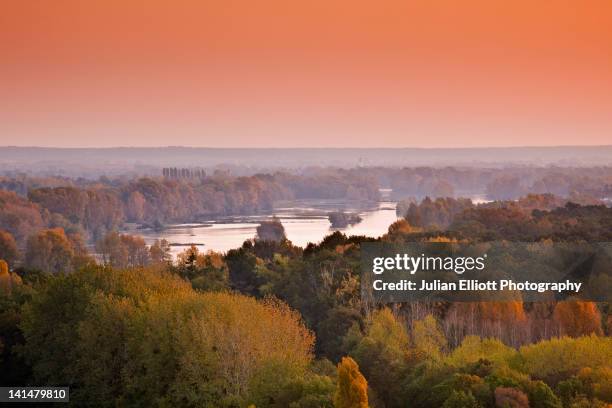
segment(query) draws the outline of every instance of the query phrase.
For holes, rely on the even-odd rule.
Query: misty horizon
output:
[[[236,175],[248,175],[260,172],[269,173],[279,170],[297,170],[312,167],[356,168],[361,167],[464,167],[483,168],[560,166],[568,168],[577,167],[612,166],[612,145],[596,146],[558,146],[454,148],[293,148],[223,148],[183,147],[107,147],[93,148],[31,147],[0,147],[0,164],[5,174],[26,173],[26,174],[80,176],[95,178],[101,175],[159,175],[163,167],[182,167],[202,168],[213,172],[217,168],[229,170]]]
[[[199,145],[180,144],[158,145],[94,145],[90,146],[82,145],[55,145],[33,144],[0,144],[0,148],[67,149],[165,149],[163,148],[200,149],[239,150],[243,149],[254,150],[275,149],[298,150],[324,150],[328,149],[335,150],[349,149],[362,150],[391,150],[395,149],[404,150],[408,149],[421,150],[460,150],[483,149],[516,149],[551,148],[611,147],[612,143],[596,143],[592,144],[586,143],[581,144],[536,144],[530,145],[526,144],[508,145],[480,145],[422,146],[411,146],[407,145],[389,146],[358,146],[354,145],[332,146],[275,146],[257,145],[231,146]]]

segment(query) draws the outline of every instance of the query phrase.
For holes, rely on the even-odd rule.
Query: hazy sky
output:
[[[608,0],[399,0],[395,1],[323,0],[168,1],[152,0],[3,0],[0,15],[0,145],[91,146],[151,146],[172,145],[250,147],[406,146],[410,147],[601,144],[612,143],[612,2]]]

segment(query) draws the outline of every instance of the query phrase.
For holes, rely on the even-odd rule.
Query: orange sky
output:
[[[545,1],[459,0],[348,1],[332,0],[169,1],[103,0],[3,0],[0,15],[0,145],[91,146],[151,146],[172,145],[250,147],[403,146],[407,147],[606,144],[612,143],[612,2],[608,0]]]

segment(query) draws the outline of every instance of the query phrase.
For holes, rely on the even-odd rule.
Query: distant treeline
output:
[[[34,232],[44,227],[60,227],[67,231],[76,232],[96,238],[119,227],[125,222],[131,222],[150,225],[160,225],[171,222],[192,222],[208,216],[246,214],[272,210],[275,201],[299,198],[326,199],[379,200],[379,188],[374,178],[348,171],[333,171],[301,176],[282,173],[244,177],[217,176],[192,179],[159,178],[119,179],[114,180],[102,179],[95,183],[82,180],[58,179],[0,179],[0,192],[0,228],[8,231],[21,241]]]
[[[489,217],[488,222],[496,221],[497,215],[503,213],[506,217],[510,214],[525,221],[525,227],[530,223],[526,218],[531,216],[532,211],[536,210],[535,214],[539,214],[544,210],[549,211],[564,207],[569,208],[577,205],[590,206],[590,208],[604,208],[604,202],[590,197],[572,193],[569,197],[561,197],[546,193],[548,194],[531,194],[512,201],[495,201],[476,204],[471,199],[463,198],[433,198],[426,197],[420,202],[413,198],[399,201],[396,208],[397,215],[406,219],[412,226],[425,228],[429,230],[444,229],[451,229],[462,222],[470,223],[477,214],[479,218],[485,218],[480,215],[485,214]],[[499,223],[494,223],[495,227],[499,227]],[[511,237],[502,236],[503,240]]]
[[[513,200],[528,194],[553,194],[564,200],[582,204],[600,204],[612,197],[612,167],[572,168],[556,168],[517,167],[500,169],[486,168],[392,168],[374,167],[346,170],[327,168],[311,168],[296,174],[284,172],[237,177],[219,171],[208,177],[197,171],[197,177],[188,177],[186,169],[164,169],[166,177],[146,178],[101,178],[96,181],[56,177],[48,178],[17,177],[0,179],[0,228],[9,231],[20,241],[41,227],[60,227],[67,231],[80,233],[88,238],[99,238],[106,232],[116,229],[127,221],[156,227],[173,222],[194,222],[210,216],[248,214],[271,210],[277,200],[307,199],[379,200],[379,188],[391,188],[395,198],[413,197],[412,201],[421,201],[424,197],[446,198],[482,195],[492,200]],[[410,209],[413,220],[424,219],[425,224],[434,222],[441,227],[448,226],[449,218],[428,220],[426,207],[441,204],[424,202],[419,215],[413,212],[409,201],[399,203],[398,210],[402,216]],[[445,208],[452,214],[472,204],[458,202],[448,203],[454,208]],[[555,201],[556,206],[564,204]]]
[[[402,198],[410,196],[418,198],[431,197],[465,197],[475,195],[482,195],[491,200],[507,200],[516,199],[527,194],[553,194],[563,197],[578,194],[600,199],[612,197],[612,167],[512,167],[500,168],[448,167],[442,168],[416,167],[399,169],[381,168],[364,169],[369,175],[375,175],[381,185],[392,189],[395,196]]]
[[[270,172],[251,174],[247,178],[266,179],[270,178],[295,191],[297,196],[312,198],[341,198],[345,196],[370,197],[376,188],[390,188],[397,197],[404,198],[411,195],[416,198],[433,197],[462,197],[479,194],[493,200],[515,199],[530,193],[535,194],[549,193],[564,197],[574,194],[584,195],[599,199],[612,197],[612,166],[574,167],[545,167],[527,166],[489,167],[362,167],[347,169],[328,167],[309,167],[289,172]],[[99,185],[118,187],[133,180],[133,176],[126,175],[112,178],[102,176],[96,181],[80,178],[54,177],[32,177],[24,174],[0,178],[0,189],[12,191],[25,196],[29,190],[44,187],[72,186],[87,187]],[[167,178],[188,178],[205,179],[205,184],[216,180],[239,179],[228,169],[218,168],[211,172],[210,178],[202,168],[165,168],[155,172]],[[355,188],[347,192],[349,186]]]

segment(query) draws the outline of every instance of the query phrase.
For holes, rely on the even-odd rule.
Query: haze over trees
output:
[[[581,146],[437,149],[409,148],[379,148],[369,149],[347,148],[321,149],[267,149],[263,148],[245,149],[202,148],[182,147],[146,148],[140,147],[126,148],[54,148],[1,146],[0,151],[0,163],[5,169],[15,173],[30,172],[41,175],[62,174],[72,177],[83,177],[96,178],[102,175],[142,174],[143,170],[161,174],[164,167],[192,168],[203,169],[210,175],[219,167],[231,169],[233,173],[243,175],[255,172],[273,172],[283,168],[292,171],[306,168],[335,166],[349,169],[359,166],[400,168],[404,166],[441,168],[447,166],[462,168],[484,167],[489,168],[525,167],[530,165],[550,167],[568,167],[568,162],[579,167],[612,165],[612,146]]]
[[[398,204],[398,213],[403,216],[412,211],[408,218],[415,225],[435,223],[440,228],[447,228],[449,219],[469,205],[466,199],[451,197],[456,196],[479,196],[494,200],[515,200],[521,197],[553,197],[560,202],[564,200],[583,205],[603,205],[612,195],[612,167],[532,167],[482,168],[431,167],[397,168],[372,167],[349,169],[327,168],[310,168],[295,172],[260,173],[234,177],[226,172],[211,172],[210,176],[187,178],[161,177],[101,177],[97,180],[26,176],[0,177],[0,228],[10,233],[18,243],[24,244],[29,236],[42,228],[62,227],[67,233],[78,232],[87,239],[97,241],[108,232],[121,228],[125,223],[135,223],[157,229],[168,223],[198,222],[204,218],[274,211],[274,202],[297,199],[339,199],[353,201],[378,201],[381,188],[391,188],[393,197],[404,199],[414,197]],[[532,208],[551,209],[564,205],[558,202],[532,202]],[[439,210],[430,211],[426,207],[443,206],[448,215]],[[429,214],[437,214],[439,220],[428,219]],[[526,209],[529,204],[525,203],[520,206]]]
[[[263,211],[271,211],[275,201],[302,198],[366,200],[374,201],[379,199],[378,186],[375,179],[349,171],[337,172],[320,171],[310,177],[279,173],[271,175],[259,174],[247,177],[234,177],[223,175],[192,179],[158,178],[142,178],[127,180],[102,180],[95,182],[65,179],[59,180],[20,179],[16,180],[4,179],[3,183],[15,192],[0,191],[0,228],[10,232],[18,242],[25,241],[29,235],[45,227],[61,227],[68,232],[84,232],[95,241],[101,238],[107,233],[119,228],[127,221],[154,227],[173,222],[194,222],[203,217],[243,214],[253,214]],[[27,194],[27,198],[16,193]]]

